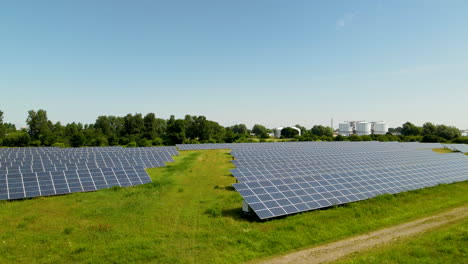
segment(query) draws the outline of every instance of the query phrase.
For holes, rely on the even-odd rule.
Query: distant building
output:
[[[463,137],[468,136],[468,130],[462,130],[461,132],[461,136],[465,136]]]

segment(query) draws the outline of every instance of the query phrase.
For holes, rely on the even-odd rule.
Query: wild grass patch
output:
[[[365,252],[361,252],[348,257],[338,262],[339,263],[402,263],[467,263],[468,257],[468,218],[449,225],[441,227],[423,234],[383,247]]]

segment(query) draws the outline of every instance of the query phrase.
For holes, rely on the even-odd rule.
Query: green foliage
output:
[[[28,126],[28,132],[32,140],[40,140],[41,136],[46,139],[49,136],[52,125],[52,123],[48,120],[46,111],[42,109],[41,109],[37,111],[31,110],[28,113],[28,117],[26,121],[26,122]]]
[[[306,127],[302,126],[298,124],[296,124],[295,127],[300,129],[301,131],[301,135],[305,135],[309,132]]]
[[[170,145],[180,144],[184,142],[186,138],[185,133],[186,127],[185,120],[176,120],[174,115],[171,115],[170,119],[167,121],[166,142]]]
[[[226,128],[227,131],[230,131],[235,134],[247,136],[249,133],[249,131],[246,125],[244,124],[237,124],[230,127]]]
[[[157,137],[153,139],[152,144],[154,146],[163,146],[164,144],[164,142],[162,138]]]
[[[5,136],[3,140],[3,144],[4,146],[13,147],[24,147],[29,146],[31,142],[29,134],[24,131],[15,131],[17,132],[12,132]]]
[[[85,141],[86,139],[82,132],[76,132],[76,133],[72,135],[70,139],[70,143],[72,147],[81,147],[85,145]]]
[[[127,147],[138,147],[138,144],[134,141],[129,142],[126,146]]]
[[[436,126],[433,124],[429,122],[425,122],[427,123],[424,123],[422,129],[423,135],[434,135],[436,131]]]
[[[388,133],[395,135],[397,135],[401,134],[402,128],[403,127],[398,127],[396,128],[390,128],[388,129]]]
[[[360,136],[356,135],[352,135],[348,137],[349,141],[362,141],[362,138]]]
[[[372,137],[369,135],[362,135],[361,138],[362,141],[372,141]]]
[[[405,136],[417,136],[422,134],[422,128],[420,127],[418,127],[413,124],[409,122],[406,122],[402,127],[401,134]]]
[[[456,138],[461,136],[461,131],[456,128],[443,125],[437,125],[435,131],[435,135],[441,138],[443,138],[447,140],[452,140]]]
[[[255,124],[252,129],[252,133],[253,133],[258,137],[265,137],[266,134],[266,137],[268,133],[268,129],[265,126],[257,124]]]
[[[342,135],[338,135],[334,138],[336,142],[337,141],[347,141],[348,139],[349,138]]]
[[[66,148],[66,144],[64,143],[57,142],[52,145],[54,147]]]
[[[468,144],[468,137],[458,137],[453,140],[452,139],[452,143],[467,144]]]
[[[134,114],[128,114],[124,117],[108,116],[99,116],[93,124],[70,123],[63,125],[58,122],[54,124],[47,117],[47,112],[41,109],[37,111],[29,110],[27,120],[28,128],[24,130],[28,133],[29,138],[18,132],[14,124],[3,123],[3,112],[0,110],[0,146],[53,146],[57,143],[75,147],[88,146],[114,146],[119,145],[124,146],[135,142],[137,146],[154,146],[171,145],[183,143],[198,143],[265,142],[271,140],[268,133],[272,131],[259,124],[255,124],[252,129],[253,137],[245,124],[237,124],[226,128],[213,121],[209,120],[203,116],[193,116],[187,115],[182,119],[177,119],[172,115],[168,121],[157,117],[154,113],[149,113],[144,116],[138,113]],[[282,138],[289,141],[341,141],[345,140],[358,141],[376,140],[381,141],[411,141],[468,143],[466,139],[460,137],[460,132],[457,128],[443,125],[434,125],[428,121],[422,127],[418,127],[408,122],[401,127],[389,129],[388,135],[378,135],[345,137],[341,136],[333,137],[333,130],[329,127],[315,125],[309,130],[302,126],[296,125],[301,131],[301,136],[297,136],[297,131],[290,128],[284,128]],[[401,136],[391,134],[402,132]]]
[[[316,125],[314,126],[313,126],[310,132],[311,132],[311,134],[318,136],[326,136],[330,137],[333,136],[333,129],[329,127],[327,127],[320,125]]]
[[[291,127],[286,127],[281,130],[281,138],[293,138],[298,135],[299,135],[299,131],[296,130]]]
[[[145,138],[143,138],[139,140],[137,145],[139,146],[137,147],[148,147],[152,146],[152,142],[149,140]]]
[[[424,135],[421,141],[421,142],[425,142],[432,143],[439,142],[443,143],[448,141],[445,139],[433,134],[427,134],[429,135]]]

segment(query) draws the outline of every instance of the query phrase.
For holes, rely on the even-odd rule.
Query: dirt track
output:
[[[260,262],[262,264],[307,263],[322,263],[335,261],[349,254],[356,252],[365,250],[406,237],[418,234],[428,230],[463,218],[468,217],[468,206],[454,209],[450,211],[429,217],[423,218],[396,226],[383,229],[366,234],[327,244],[317,247],[296,252]]]

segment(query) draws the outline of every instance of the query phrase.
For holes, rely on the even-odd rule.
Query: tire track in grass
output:
[[[298,264],[307,263],[323,263],[335,261],[350,254],[366,250],[389,243],[393,242],[401,238],[409,237],[429,230],[444,225],[449,224],[458,220],[468,217],[468,206],[453,209],[443,213],[428,217],[423,218],[392,227],[386,228],[363,235],[358,236],[312,248],[303,250],[282,256],[260,262],[260,264],[277,264],[294,263]]]

